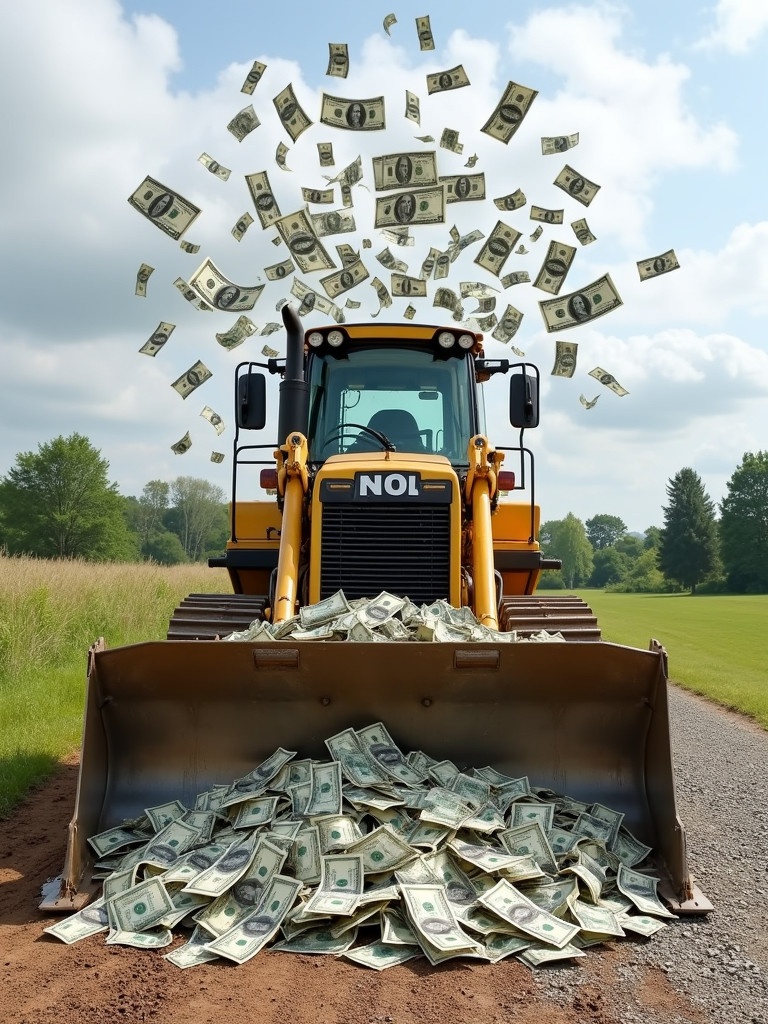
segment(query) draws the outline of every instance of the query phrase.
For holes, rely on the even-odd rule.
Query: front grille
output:
[[[388,502],[371,504],[329,503],[323,505],[321,555],[321,599],[341,589],[347,598],[374,597],[384,590],[397,596],[407,596],[417,604],[450,598],[450,505],[400,504]]]

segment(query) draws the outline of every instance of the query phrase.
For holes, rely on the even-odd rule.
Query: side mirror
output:
[[[266,422],[266,378],[264,374],[252,371],[238,377],[237,388],[237,405],[236,410],[237,424],[240,429],[259,430],[264,429]]]
[[[513,374],[510,380],[510,397],[509,408],[510,422],[512,426],[520,429],[537,427],[539,423],[539,384],[538,377],[524,373]]]

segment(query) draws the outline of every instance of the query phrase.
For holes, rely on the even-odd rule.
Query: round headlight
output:
[[[342,332],[338,330],[332,330],[327,336],[328,344],[332,347],[338,347],[342,345],[344,340],[344,336]]]
[[[308,342],[310,346],[316,348],[322,345],[324,339],[322,333],[318,331],[314,331],[308,335]]]
[[[453,346],[455,342],[455,337],[451,332],[443,331],[438,336],[438,344],[443,348],[447,349]]]
[[[472,348],[475,342],[475,340],[473,336],[469,334],[461,334],[458,340],[458,343],[460,347],[467,350]]]

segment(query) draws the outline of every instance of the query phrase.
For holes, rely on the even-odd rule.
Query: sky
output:
[[[488,235],[499,218],[521,232],[529,252],[510,256],[501,274],[525,269],[534,281],[552,240],[574,244],[577,251],[560,295],[576,291],[609,273],[623,305],[589,323],[548,334],[538,302],[552,297],[528,283],[508,288],[474,262],[482,241],[462,251],[446,281],[428,283],[428,298],[417,302],[417,323],[452,324],[450,314],[431,305],[437,287],[476,280],[498,289],[497,314],[510,302],[524,314],[513,344],[541,369],[541,425],[524,436],[535,457],[536,496],[543,520],[618,515],[631,532],[662,525],[669,480],[684,467],[693,468],[716,503],[745,452],[768,449],[768,220],[766,180],[768,141],[760,113],[768,60],[768,5],[751,0],[618,3],[535,1],[417,4],[268,4],[260,0],[186,0],[30,0],[2,6],[0,77],[6,99],[0,214],[2,257],[0,332],[4,428],[0,436],[0,477],[25,453],[60,435],[85,434],[109,462],[109,475],[124,495],[139,495],[147,481],[195,475],[231,491],[234,368],[241,360],[260,359],[265,342],[284,354],[283,334],[256,335],[228,352],[215,339],[236,321],[238,313],[195,311],[172,285],[210,258],[227,278],[241,285],[266,284],[250,317],[259,329],[280,319],[275,306],[290,294],[285,281],[267,282],[263,270],[289,255],[257,218],[243,176],[266,169],[283,214],[302,209],[301,188],[329,188],[322,174],[335,174],[360,154],[365,178],[353,191],[356,231],[324,238],[331,255],[342,241],[360,251],[371,278],[343,296],[362,302],[346,318],[369,322],[379,306],[370,279],[390,277],[374,256],[388,245],[416,276],[430,247],[447,248],[451,226]],[[485,175],[487,200],[450,204],[444,224],[413,227],[414,247],[390,245],[374,227],[373,156],[435,149],[441,175],[460,174],[470,155]],[[126,202],[149,175],[203,210],[183,237],[201,249],[190,254]],[[385,97],[386,130],[347,132],[320,123],[322,92],[346,98]],[[538,92],[508,146],[480,131],[511,81]],[[507,418],[507,383],[497,375],[484,387],[490,441],[500,446],[518,442]],[[294,143],[285,131],[272,101],[289,83],[312,124]],[[601,188],[587,208],[552,183],[566,163]],[[425,75],[463,65],[471,86],[428,96]],[[673,249],[681,268],[642,282],[635,263]],[[184,400],[169,386],[199,359],[213,376]],[[552,376],[556,340],[579,343],[574,377]],[[564,210],[564,220],[530,242],[532,205]],[[327,76],[328,43],[347,42],[351,66],[347,79]],[[226,128],[234,115],[251,102],[261,123],[240,143]],[[162,320],[177,327],[154,359],[138,352]],[[540,138],[579,133],[579,144],[565,153],[542,156]],[[435,50],[420,51],[415,19],[430,13]],[[491,201],[522,188],[529,205],[504,214]],[[629,392],[621,398],[588,375],[600,365]],[[251,97],[240,89],[255,59],[268,67]],[[582,247],[568,225],[584,216],[597,240]],[[438,146],[445,127],[459,130],[462,157]],[[404,118],[406,88],[420,98],[420,126]],[[136,272],[143,262],[155,268],[143,298],[135,295]],[[332,141],[336,167],[320,168],[316,142]],[[232,172],[225,182],[197,160],[204,151]],[[509,347],[485,335],[486,356],[514,359]],[[396,298],[379,320],[400,323],[408,300]],[[228,426],[220,438],[200,413],[207,404]],[[256,218],[239,243],[230,230],[247,210]],[[189,430],[193,446],[182,456],[170,448]],[[322,294],[318,273],[293,275]],[[289,147],[284,171],[274,161],[279,142]],[[307,328],[329,322],[315,311],[302,320]],[[269,381],[273,424],[277,405],[277,377]],[[387,35],[382,22],[390,10],[397,18]],[[221,465],[209,461],[212,450],[226,454]],[[587,411],[579,397],[599,400]]]

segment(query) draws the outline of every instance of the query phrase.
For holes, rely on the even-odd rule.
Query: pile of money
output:
[[[306,758],[281,747],[244,777],[199,792],[190,808],[178,798],[144,810],[139,816],[89,838],[102,895],[80,912],[44,930],[67,944],[104,932],[107,944],[160,949],[175,945],[164,958],[183,969],[220,959],[242,965],[266,947],[285,952],[339,955],[378,971],[423,956],[434,966],[458,957],[496,963],[513,955],[531,968],[554,961],[584,957],[586,949],[630,935],[651,936],[673,916],[660,901],[653,869],[638,870],[652,851],[623,826],[624,813],[599,803],[587,803],[502,773],[492,766],[469,767],[416,750],[404,753],[381,721],[359,729],[347,728],[324,740],[331,759]],[[175,944],[174,928],[184,930],[185,942]]]

